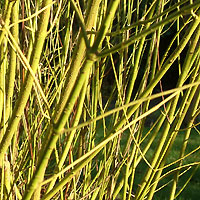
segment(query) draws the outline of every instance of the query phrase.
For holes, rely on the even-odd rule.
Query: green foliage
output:
[[[0,20],[0,156],[0,199],[21,199],[25,200],[54,199],[89,199],[93,200],[126,199],[180,199],[199,198],[198,189],[200,182],[198,178],[200,161],[199,152],[200,147],[198,142],[199,136],[198,120],[200,95],[199,91],[200,77],[200,47],[199,43],[200,29],[200,2],[189,0],[160,1],[156,0],[91,0],[87,1],[67,0],[53,1],[49,0],[39,1],[18,0],[14,1],[5,0],[0,2],[1,15]],[[191,187],[194,195],[187,194]]]

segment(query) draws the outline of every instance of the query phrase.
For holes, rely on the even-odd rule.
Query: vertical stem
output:
[[[196,20],[195,19],[186,33],[185,33],[184,37],[181,41],[179,47],[179,49],[173,53],[170,57],[172,57],[173,58],[169,58],[163,66],[161,70],[157,73],[154,79],[155,81],[159,76],[159,80],[161,79],[160,75],[162,74],[161,71],[163,70],[165,71],[172,63],[170,62],[174,62],[175,58],[177,58],[180,54],[182,50],[185,46],[197,28],[199,24],[199,19]],[[168,122],[166,122],[162,139],[152,161],[152,165],[153,169],[156,165],[158,168],[157,164],[159,157],[160,154],[166,138],[168,134],[168,129],[169,131],[170,126]],[[149,188],[145,187],[150,183],[149,179],[152,179],[152,169],[149,169],[144,177],[144,179],[143,183],[137,192],[137,197],[138,197],[145,194],[145,191]],[[177,96],[173,102],[172,101],[173,105],[171,105],[171,108],[169,114],[169,119],[173,119],[172,118],[174,114],[175,110],[179,95],[177,95]],[[183,75],[179,78],[179,82],[178,86],[181,86],[185,77],[186,74]],[[151,83],[148,88],[147,86],[147,90],[142,94],[144,95],[148,90],[151,86],[150,87]],[[153,85],[155,83],[154,81]]]
[[[108,12],[108,14],[104,20],[105,24],[102,24],[102,25],[99,32],[104,33],[105,34],[98,35],[98,41],[95,40],[93,47],[90,52],[88,51],[86,59],[81,69],[80,74],[77,80],[76,79],[76,84],[74,84],[73,91],[69,96],[65,108],[57,122],[51,127],[49,129],[50,138],[44,148],[39,161],[38,166],[34,175],[30,182],[30,183],[25,193],[23,200],[27,200],[30,199],[33,193],[37,187],[41,182],[43,179],[46,167],[47,167],[48,161],[49,159],[53,149],[54,149],[59,136],[63,131],[64,127],[67,122],[72,111],[75,103],[86,80],[87,83],[89,76],[89,74],[92,66],[96,60],[96,53],[100,45],[102,40],[103,40],[113,18],[117,8],[120,0],[114,0],[110,2],[110,6]]]
[[[7,79],[6,88],[6,108],[5,121],[6,123],[8,119],[11,114],[11,112],[10,110],[12,106],[12,102],[14,87],[15,77],[17,61],[17,56],[15,51],[10,46],[10,59],[8,69]],[[18,35],[19,31],[18,24],[18,19],[19,5],[19,1],[17,0],[14,5],[12,11],[12,17],[11,15],[12,22],[14,25],[11,30],[13,37],[18,44]]]
[[[33,78],[31,74],[28,72],[23,86],[20,92],[19,97],[18,99],[10,120],[9,121],[8,126],[2,140],[0,144],[0,160],[4,155],[8,148],[11,143],[11,140],[14,134],[17,129],[21,116],[23,113],[25,106],[30,94],[32,87],[33,82]],[[43,46],[47,31],[47,27],[50,13],[50,7],[49,7],[41,14],[40,25],[37,34],[36,39],[37,37],[34,47],[31,58],[30,64],[32,67],[33,72],[36,72],[39,62]],[[45,6],[49,5],[52,1],[50,0],[46,0],[43,2],[43,6]]]
[[[171,127],[170,132],[172,136],[170,137],[172,138],[168,148],[168,145],[166,145],[166,148],[162,151],[164,152],[157,164],[158,165],[161,167],[164,166],[165,162],[165,160],[172,145],[176,137],[177,133],[178,132],[173,133],[174,129],[176,128],[177,130],[179,129],[185,115],[185,113],[188,109],[192,98],[194,94],[194,92],[193,91],[195,91],[197,86],[193,88],[192,87],[192,91],[190,92],[188,103],[185,107],[183,112],[179,114],[181,115],[181,116],[177,125],[173,122],[175,127],[175,128]],[[182,86],[187,75],[189,70],[192,66],[190,65],[191,61],[192,58],[194,54],[193,54],[199,38],[200,29],[198,26],[197,29],[195,33],[195,37],[192,38],[191,44],[189,49],[187,53],[183,68],[183,71],[178,81],[177,86],[178,87]],[[154,184],[150,191],[149,197],[150,199],[152,198],[157,185],[158,181],[157,181],[162,172],[162,170],[160,170],[156,175]],[[172,104],[170,109],[169,120],[171,117],[170,115],[174,115],[177,104],[178,103],[179,95],[177,95],[172,102]],[[185,103],[184,99],[183,102],[184,103]],[[184,106],[180,106],[181,108]]]
[[[72,59],[72,63],[66,79],[64,88],[61,95],[60,101],[57,105],[55,109],[54,122],[57,123],[65,107],[71,92],[74,86],[81,67],[83,63],[83,61],[86,55],[86,47],[84,39],[82,35],[83,34],[81,34],[77,45],[75,50],[74,51]],[[101,0],[93,0],[91,4],[91,7],[88,7],[89,11],[88,12],[87,10],[88,14],[86,25],[86,31],[89,30],[91,30],[95,23],[96,23],[98,10]],[[65,33],[68,34],[68,32]]]
[[[5,37],[5,28],[3,28],[8,26],[10,22],[10,18],[12,9],[14,2],[6,1],[5,5],[4,6],[5,11],[6,9],[4,21],[2,23],[1,21],[2,30],[0,36],[0,44],[1,50],[0,55],[1,53],[0,66],[0,125],[2,121],[6,119],[3,119],[3,112],[5,116],[5,114],[4,105],[6,104],[5,99],[5,71],[7,63],[6,51],[7,47],[7,40]],[[0,143],[3,135],[3,133],[1,133],[0,139]],[[8,2],[8,6],[7,4]],[[1,130],[0,132],[2,132]],[[1,157],[0,159],[1,161]]]

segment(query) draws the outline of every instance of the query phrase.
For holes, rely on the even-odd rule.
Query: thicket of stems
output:
[[[51,1],[5,0],[0,3],[1,14],[0,19],[0,143],[0,199],[44,200],[51,199],[97,199],[101,200],[106,199],[153,199],[157,192],[167,187],[170,192],[165,196],[171,200],[177,198],[182,192],[198,170],[200,160],[197,155],[200,145],[188,151],[188,146],[191,134],[199,138],[198,121],[200,97],[199,93],[200,75],[200,47],[199,43],[200,29],[200,2],[189,0],[161,0],[136,1],[130,0],[92,0],[86,1],[69,0]],[[171,156],[179,138],[183,138],[179,147],[177,155]],[[179,186],[179,181],[186,173],[190,174],[185,183]],[[171,80],[164,81],[170,70],[175,70]],[[169,81],[173,82],[172,87],[165,89]]]

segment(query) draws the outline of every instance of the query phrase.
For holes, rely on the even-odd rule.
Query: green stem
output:
[[[83,63],[84,59],[86,55],[86,47],[84,38],[81,33],[77,46],[75,50],[74,51],[70,68],[69,72],[68,72],[63,91],[62,92],[60,100],[55,109],[54,122],[55,123],[57,123],[65,107],[71,92],[72,92],[74,86],[81,67]],[[91,30],[95,23],[96,23],[98,10],[101,0],[93,0],[91,5],[92,6],[87,9],[89,9],[88,14],[86,25],[86,30]],[[68,34],[68,32],[65,33]]]
[[[88,51],[86,59],[81,69],[80,74],[74,85],[73,90],[68,96],[64,111],[61,114],[60,118],[56,118],[58,119],[57,123],[55,122],[53,126],[49,128],[48,135],[49,133],[50,137],[42,151],[39,161],[38,166],[32,179],[31,180],[29,185],[25,193],[23,200],[29,200],[35,190],[41,182],[43,179],[46,167],[47,167],[48,161],[55,146],[60,134],[62,133],[65,126],[73,109],[75,103],[85,82],[88,82],[89,76],[90,71],[92,66],[96,60],[96,54],[95,54],[100,44],[100,42],[98,46],[94,41],[96,48],[92,47],[91,51]],[[103,24],[100,29],[101,30],[107,31],[116,11],[117,7],[116,5],[116,1],[113,1],[114,2],[110,2],[110,14],[106,17],[107,19],[108,16],[109,20],[105,20],[107,24]],[[105,37],[105,34],[100,37]],[[120,0],[117,0],[118,4]]]
[[[194,8],[199,7],[200,3],[199,2],[195,2],[194,4],[186,6],[183,7],[185,8],[180,9],[180,11],[175,12],[167,17],[167,18],[159,22],[154,24],[147,29],[146,29],[140,33],[139,33],[136,35],[127,40],[127,41],[120,43],[109,49],[104,50],[100,53],[97,55],[100,57],[104,57],[108,55],[116,52],[131,45],[132,44],[136,41],[151,33],[155,31],[161,27],[171,22],[179,17],[185,13],[190,12],[194,9]],[[199,18],[198,16],[198,20],[200,20]]]
[[[0,38],[0,46],[4,38],[6,31],[4,28],[5,27],[7,27],[9,25],[10,19],[11,14],[13,5],[15,1],[9,1],[8,6],[6,12],[4,21],[1,21],[0,19],[0,24],[3,28],[3,30],[1,31]]]
[[[8,124],[8,126],[2,140],[0,144],[0,159],[2,159],[10,144],[11,144],[11,140],[17,128],[25,107],[31,91],[33,82],[33,78],[31,74],[28,72],[23,86],[21,90],[17,101],[13,112]],[[34,49],[32,53],[30,64],[32,67],[33,72],[36,72],[39,62],[43,46],[47,31],[48,20],[49,20],[50,9],[49,7],[42,13],[41,17],[40,24],[37,34],[37,39],[34,45]],[[45,0],[42,5],[45,6],[51,3],[53,1],[49,0]]]
[[[5,121],[6,123],[8,119],[11,114],[10,109],[12,106],[12,102],[14,87],[15,77],[17,61],[17,55],[15,51],[10,46],[10,59],[8,69],[7,79],[6,90],[7,91],[6,98],[6,108]],[[11,30],[12,35],[16,42],[18,41],[18,36],[19,30],[17,22],[18,22],[19,3],[19,2],[20,1],[16,1],[13,7],[12,12],[12,23],[15,23]]]

